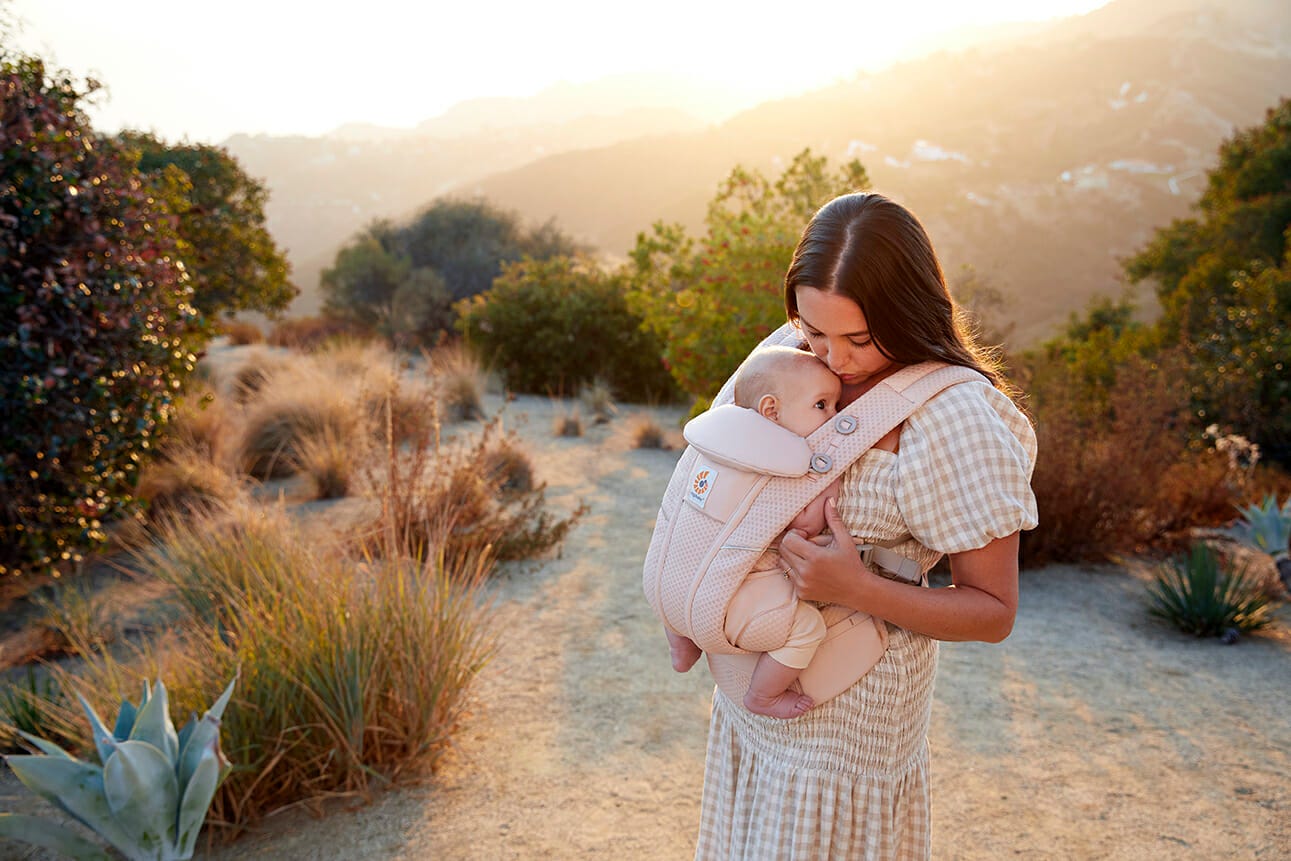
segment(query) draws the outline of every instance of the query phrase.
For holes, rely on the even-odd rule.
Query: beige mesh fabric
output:
[[[647,555],[643,575],[643,589],[657,616],[670,628],[692,639],[710,655],[743,654],[725,635],[725,611],[734,593],[768,544],[782,533],[794,516],[853,461],[933,394],[962,381],[983,379],[974,370],[925,362],[899,370],[838,414],[855,418],[855,430],[840,434],[837,417],[806,438],[813,452],[830,459],[804,478],[771,477],[754,485],[743,503],[724,524],[687,503],[686,495],[698,452],[688,447],[682,455],[667,488]],[[713,403],[730,402],[729,382]]]

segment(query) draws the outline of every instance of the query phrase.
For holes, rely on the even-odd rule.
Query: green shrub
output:
[[[547,260],[526,260],[506,266],[488,291],[458,305],[458,329],[465,333],[467,346],[501,375],[508,388],[521,392],[571,391],[599,377],[625,400],[638,401],[673,397],[675,389],[661,361],[661,346],[656,336],[642,329],[642,318],[628,307],[623,277],[603,272],[587,259],[556,256]]]
[[[115,142],[95,136],[80,105],[95,85],[80,87],[63,73],[51,73],[36,58],[0,57],[0,84],[4,89],[0,133],[0,427],[6,453],[0,461],[0,574],[74,560],[106,540],[103,522],[131,510],[135,471],[149,457],[152,441],[196,359],[194,351],[198,325],[187,277],[178,262],[172,221],[157,201],[165,198],[144,181]]]
[[[639,234],[628,271],[631,304],[661,345],[664,362],[681,389],[700,401],[711,398],[757,342],[786,321],[782,282],[800,234],[815,210],[838,194],[863,190],[870,185],[864,168],[856,161],[845,164],[833,175],[826,173],[826,158],[815,158],[805,149],[775,182],[743,167],[736,167],[720,186],[709,206],[704,237],[693,241],[680,225],[655,224],[650,234]]]
[[[1231,630],[1244,632],[1262,629],[1273,623],[1268,611],[1268,601],[1245,571],[1222,563],[1214,550],[1199,542],[1185,555],[1174,558],[1159,569],[1156,579],[1149,586],[1149,612],[1184,632],[1200,636],[1223,636]]]
[[[59,684],[47,673],[37,671],[35,667],[28,664],[24,678],[0,687],[0,752],[25,753],[28,749],[21,740],[20,732],[49,740],[65,748],[73,748],[80,743],[80,734],[76,725],[59,718],[67,706]]]

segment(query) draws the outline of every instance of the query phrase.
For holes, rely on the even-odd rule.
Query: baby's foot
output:
[[[702,654],[702,650],[693,641],[688,638],[677,636],[670,636],[669,641],[672,665],[675,671],[684,673],[693,667]]]
[[[752,713],[783,719],[796,718],[807,712],[814,704],[813,698],[791,689],[774,696],[760,695],[751,690],[746,693],[743,704]]]

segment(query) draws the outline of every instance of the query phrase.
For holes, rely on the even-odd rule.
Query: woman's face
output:
[[[801,286],[795,289],[800,327],[811,349],[840,379],[844,386],[856,386],[880,379],[897,368],[893,362],[881,353],[869,330],[864,314],[853,300],[843,295]]]

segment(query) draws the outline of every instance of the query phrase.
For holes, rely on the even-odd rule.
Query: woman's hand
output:
[[[834,498],[828,498],[824,509],[825,521],[831,533],[810,540],[795,531],[787,533],[780,544],[781,559],[789,569],[789,575],[800,599],[826,603],[840,604],[855,609],[864,609],[860,604],[865,579],[873,576],[863,565],[847,528],[836,510]]]

